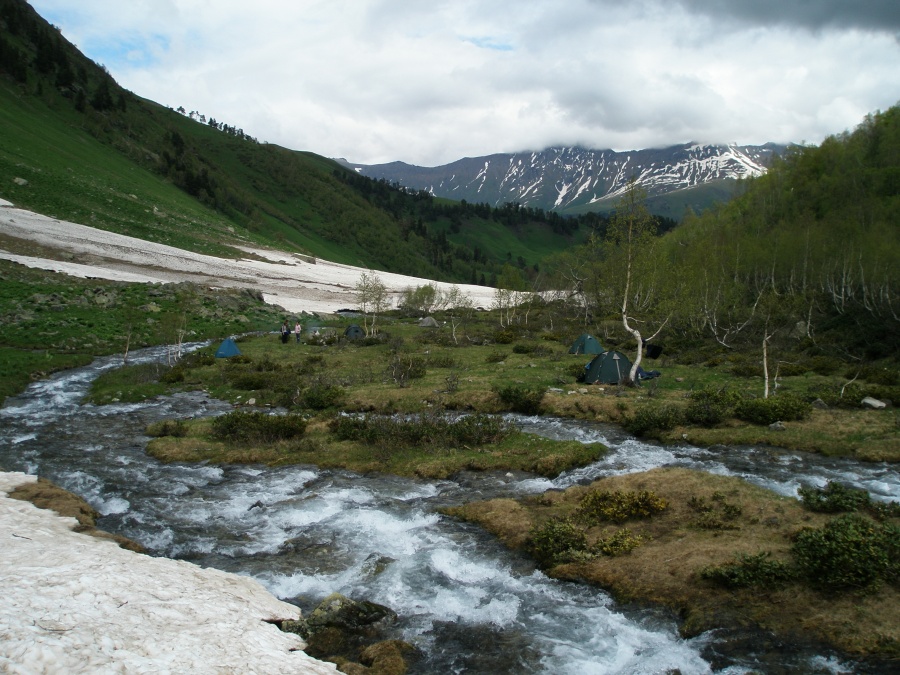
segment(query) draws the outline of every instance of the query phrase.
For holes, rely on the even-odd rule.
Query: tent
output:
[[[215,354],[215,358],[228,358],[234,356],[241,355],[241,352],[232,338],[226,338],[220,345]]]
[[[344,336],[352,340],[360,339],[365,337],[365,331],[356,324],[352,324],[344,331]]]
[[[600,354],[604,351],[598,340],[594,337],[588,334],[581,334],[571,346],[569,350],[569,354]]]
[[[426,327],[435,328],[440,327],[438,323],[433,317],[429,316],[422,319],[418,322],[418,327]]]
[[[627,380],[632,365],[629,359],[619,351],[607,351],[598,355],[585,367],[584,382],[590,384],[594,383],[609,384],[619,384]]]

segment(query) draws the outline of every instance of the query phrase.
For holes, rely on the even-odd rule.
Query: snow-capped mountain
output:
[[[475,158],[465,158],[439,167],[421,167],[398,162],[374,165],[344,163],[364,175],[418,190],[426,190],[436,196],[471,202],[498,205],[508,202],[560,212],[608,207],[623,192],[633,175],[653,198],[715,181],[739,179],[764,174],[770,158],[785,148],[772,144],[753,146],[685,144],[666,148],[623,152],[577,148],[551,148],[538,152],[493,155]]]

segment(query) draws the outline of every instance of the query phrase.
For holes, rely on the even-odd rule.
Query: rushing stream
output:
[[[302,467],[229,466],[162,464],[145,455],[145,425],[157,419],[218,414],[231,406],[196,392],[141,403],[98,406],[80,404],[93,378],[119,361],[111,358],[35,383],[0,409],[0,467],[42,475],[87,499],[102,515],[99,527],[136,539],[154,553],[255,577],[277,596],[308,609],[333,591],[387,605],[399,614],[395,635],[415,645],[425,655],[412,665],[420,673],[668,673],[746,672],[797,673],[884,672],[813,647],[714,631],[688,641],[679,637],[675,620],[665,612],[619,606],[601,589],[547,579],[528,559],[509,551],[477,527],[438,514],[439,507],[499,496],[516,496],[660,466],[679,466],[740,477],[785,495],[796,495],[797,486],[834,480],[866,489],[879,499],[900,499],[900,476],[889,466],[765,448],[726,448],[662,447],[641,442],[609,426],[542,418],[515,418],[524,430],[555,438],[605,443],[613,449],[605,459],[550,480],[523,474],[464,474],[453,480],[429,481]],[[160,358],[160,350],[143,350],[132,361]]]

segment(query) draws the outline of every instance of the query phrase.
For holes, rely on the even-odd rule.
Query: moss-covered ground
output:
[[[621,522],[594,522],[583,525],[587,546],[624,528],[642,543],[628,553],[615,556],[570,556],[548,563],[547,572],[556,578],[593,583],[608,589],[621,600],[663,604],[675,610],[682,619],[682,633],[691,636],[715,627],[763,628],[785,638],[825,641],[849,653],[897,658],[900,654],[900,594],[896,584],[884,583],[865,589],[821,590],[798,578],[779,583],[768,582],[730,589],[702,577],[702,570],[731,563],[741,555],[771,554],[767,560],[790,565],[792,541],[803,528],[820,528],[836,516],[810,512],[797,499],[785,498],[736,478],[674,468],[602,479],[589,486],[580,486],[519,500],[502,499],[473,503],[449,511],[453,515],[482,525],[512,548],[531,550],[533,534],[552,519],[576,519],[582,497],[594,491],[623,492],[649,491],[666,501],[668,507],[652,517]]]

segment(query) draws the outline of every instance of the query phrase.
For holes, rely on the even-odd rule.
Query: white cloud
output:
[[[827,12],[778,12],[779,3],[767,2],[761,6],[704,1],[614,3],[607,0],[494,2],[415,2],[411,0],[256,1],[136,0],[126,3],[101,0],[36,0],[32,4],[94,59],[103,62],[125,87],[161,103],[195,109],[239,127],[262,140],[367,163],[397,160],[434,166],[460,157],[569,144],[625,149],[658,146],[688,141],[815,141],[856,125],[867,112],[892,106],[900,96],[900,45],[893,34],[875,29],[887,6],[876,0],[860,3],[858,21],[845,8],[836,14],[849,29],[837,29]]]

